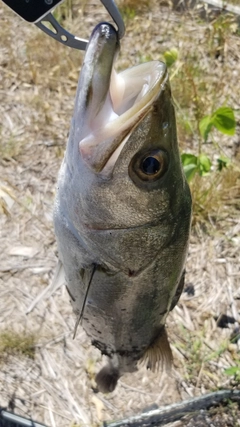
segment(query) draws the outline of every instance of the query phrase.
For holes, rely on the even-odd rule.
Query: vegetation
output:
[[[29,412],[34,417],[50,425],[64,426],[77,425],[100,425],[104,420],[119,419],[131,413],[138,413],[154,402],[160,406],[221,388],[239,387],[240,367],[239,344],[231,340],[231,333],[236,325],[229,325],[223,330],[216,325],[215,316],[225,313],[234,317],[239,323],[239,277],[240,147],[239,143],[240,99],[239,75],[240,51],[239,27],[234,17],[226,14],[204,20],[192,10],[182,15],[173,12],[169,6],[160,7],[160,0],[117,0],[125,19],[127,29],[117,63],[121,70],[138,63],[153,60],[164,60],[168,66],[176,112],[179,142],[183,165],[192,191],[194,214],[189,254],[186,269],[185,289],[192,285],[193,294],[184,292],[177,306],[167,318],[168,333],[174,357],[172,377],[162,378],[160,373],[152,373],[144,369],[121,378],[117,392],[103,398],[105,406],[100,421],[92,397],[93,378],[101,363],[98,351],[92,347],[80,327],[76,339],[71,340],[75,321],[64,287],[51,297],[41,300],[29,315],[25,316],[26,308],[52,279],[56,261],[56,246],[52,223],[52,211],[56,179],[66,144],[83,53],[63,46],[48,37],[33,25],[25,24],[0,1],[0,33],[1,37],[0,60],[1,121],[0,126],[0,179],[1,257],[0,285],[2,330],[0,337],[2,399],[5,392],[6,405],[13,392],[24,400],[23,413]],[[78,36],[87,38],[99,19],[108,19],[99,0],[94,7],[92,1],[66,0],[54,11],[56,17],[65,27]],[[36,330],[41,322],[41,336],[52,337],[51,341],[35,344],[40,337],[28,332],[19,332],[19,325],[26,325],[26,331]],[[20,254],[23,245],[34,249],[34,256]],[[233,405],[231,411],[236,420],[234,427],[239,425],[239,410]],[[28,373],[28,364],[32,371],[31,377]],[[12,250],[20,247],[19,254]]]
[[[200,221],[209,222],[209,215],[213,218],[212,224],[224,217],[224,211],[227,202],[229,212],[231,202],[234,207],[238,204],[240,176],[240,169],[238,159],[228,154],[227,150],[221,140],[220,133],[231,137],[235,135],[237,122],[239,118],[239,110],[230,105],[228,99],[224,94],[224,80],[215,79],[214,75],[207,81],[202,65],[202,51],[182,52],[173,47],[163,53],[163,58],[169,68],[170,76],[175,102],[179,131],[180,143],[182,150],[182,162],[184,170],[192,191],[193,201],[193,224]],[[238,33],[238,28],[233,18],[226,15],[219,15],[206,30],[202,48],[209,59],[210,65],[214,67],[218,61],[226,62],[225,49],[229,35]],[[219,104],[219,99],[223,99],[223,105]]]
[[[125,21],[127,22],[132,19],[136,17],[135,16],[140,14],[144,14],[144,12],[149,11],[151,7],[152,0],[141,0],[141,2],[140,2],[136,0],[120,0],[119,9]]]
[[[238,365],[230,367],[225,370],[225,374],[230,375],[228,376],[233,376],[235,381],[238,383],[236,384],[240,384],[240,362]]]
[[[35,354],[35,350],[36,338],[34,334],[25,332],[21,333],[17,333],[16,331],[12,330],[7,330],[0,333],[0,360],[10,354],[16,354],[26,356],[32,359],[34,359]]]

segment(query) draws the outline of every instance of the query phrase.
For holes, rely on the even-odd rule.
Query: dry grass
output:
[[[10,355],[16,354],[20,356],[30,357],[28,358],[34,359],[35,351],[35,345],[36,337],[31,333],[18,333],[13,330],[5,330],[2,332],[0,332],[0,358]],[[6,364],[6,359],[5,362]]]
[[[197,174],[191,184],[191,188],[193,200],[193,208],[194,212],[193,221],[193,227],[197,224],[202,223],[208,230],[211,234],[215,230],[221,231],[221,224],[230,216],[238,222],[240,206],[240,172],[238,166],[233,165],[222,171],[214,173],[213,176],[200,177]],[[225,229],[222,229],[223,233],[225,233]]]
[[[76,87],[83,54],[66,48],[50,39],[33,26],[25,24],[1,3],[0,10],[0,219],[1,226],[0,283],[0,320],[1,324],[0,347],[7,357],[1,365],[0,382],[0,405],[15,404],[15,412],[30,416],[50,426],[95,426],[103,420],[118,419],[138,412],[154,403],[162,405],[219,388],[240,386],[235,380],[224,373],[225,368],[239,364],[239,343],[231,343],[231,334],[239,324],[240,298],[239,247],[240,242],[239,203],[239,124],[235,136],[230,138],[214,133],[209,144],[202,147],[215,162],[219,152],[219,144],[231,161],[231,167],[221,172],[211,172],[207,178],[197,178],[193,183],[195,214],[187,267],[186,285],[193,285],[196,293],[192,296],[184,292],[178,305],[168,319],[168,330],[174,354],[174,369],[171,377],[153,374],[142,368],[136,374],[124,376],[115,391],[111,395],[94,394],[91,388],[94,375],[103,363],[99,352],[91,346],[83,331],[79,329],[76,339],[72,340],[74,319],[65,289],[61,288],[52,296],[40,302],[29,315],[24,314],[32,301],[51,282],[56,264],[56,248],[52,222],[52,211],[56,180],[69,129]],[[213,22],[202,21],[192,12],[184,15],[176,14],[156,0],[151,0],[151,8],[129,19],[118,64],[119,70],[140,62],[145,58],[162,59],[165,51],[175,47],[179,51],[178,60],[170,70],[173,93],[175,97],[181,150],[197,153],[199,148],[199,136],[196,125],[200,117],[226,102],[234,108],[239,123],[240,75],[240,39],[232,18],[228,18],[220,41]],[[98,21],[107,19],[103,8],[95,0],[77,6],[72,2],[74,15],[61,12],[65,26],[78,35],[87,38],[91,30]],[[214,319],[223,313],[233,316],[237,322],[225,329],[218,328]],[[24,353],[24,348],[34,349],[34,360]]]
[[[123,0],[119,2],[119,10],[127,24],[129,20],[135,19],[136,15],[144,15],[151,10],[151,6],[153,5],[153,1],[151,0],[143,0],[140,2],[136,0]]]

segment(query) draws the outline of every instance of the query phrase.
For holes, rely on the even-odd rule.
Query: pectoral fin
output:
[[[140,362],[145,362],[147,364],[147,368],[154,372],[160,368],[169,371],[171,368],[173,358],[171,349],[169,343],[167,333],[164,326],[157,337],[153,342],[148,348],[142,358]],[[183,290],[184,286],[185,274],[185,269],[183,272],[170,308],[170,311],[175,307],[178,302]]]
[[[147,368],[154,372],[159,369],[163,370],[170,371],[172,364],[173,357],[172,352],[170,347],[166,330],[164,326],[163,326],[159,334],[152,344],[148,347],[143,356],[140,362],[146,363]]]

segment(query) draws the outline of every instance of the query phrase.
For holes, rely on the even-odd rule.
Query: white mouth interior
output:
[[[80,151],[83,158],[90,166],[94,167],[94,163],[106,152],[107,158],[104,165],[104,172],[108,172],[114,165],[121,151],[128,139],[131,133],[131,128],[126,137],[126,131],[134,125],[150,107],[164,85],[166,78],[166,69],[165,64],[155,61],[142,64],[117,74],[114,69],[112,72],[109,91],[102,107],[98,114],[94,113],[97,110],[91,107],[87,109],[85,125],[79,145]],[[115,148],[113,141],[120,137],[120,141]],[[93,102],[97,102],[97,95],[93,97]],[[121,142],[121,134],[123,134],[123,139]],[[112,149],[112,154],[108,155]]]

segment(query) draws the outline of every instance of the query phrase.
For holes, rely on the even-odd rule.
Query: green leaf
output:
[[[166,63],[167,67],[171,67],[176,61],[178,58],[178,50],[175,48],[173,48],[168,51],[165,51],[163,55]]]
[[[196,173],[197,173],[199,169],[198,164],[198,159],[195,155],[187,153],[182,153],[181,158],[184,172],[188,182],[190,182],[193,178]]]
[[[212,118],[211,116],[206,116],[200,121],[199,126],[200,133],[204,140],[204,142],[206,142],[208,138],[208,136],[210,132],[213,125]]]
[[[236,375],[240,375],[240,366],[235,366],[225,369],[225,374],[232,376]]]
[[[183,167],[184,171],[186,177],[188,182],[190,182],[198,171],[198,166],[197,166],[194,164],[188,164]]]
[[[217,169],[218,171],[222,171],[223,169],[228,167],[230,163],[230,159],[224,156],[221,156],[221,157],[217,159],[217,164],[218,162]]]
[[[181,157],[182,163],[185,166],[191,164],[197,165],[198,163],[198,159],[195,155],[188,153],[182,153]]]
[[[191,181],[196,173],[198,173],[202,176],[206,175],[210,170],[212,165],[211,161],[207,155],[203,154],[202,154],[198,156],[192,155],[194,154],[183,153],[181,156],[182,163],[185,174],[188,181],[189,182]]]
[[[199,163],[200,175],[204,176],[205,175],[210,171],[212,163],[208,156],[201,154],[198,158]]]
[[[152,56],[151,55],[151,54],[143,54],[139,56],[139,62],[142,63],[149,62],[153,60]]]
[[[218,130],[224,134],[231,135],[231,136],[235,134],[236,124],[234,113],[233,109],[229,107],[225,106],[221,107],[214,112],[212,116],[212,123]]]

